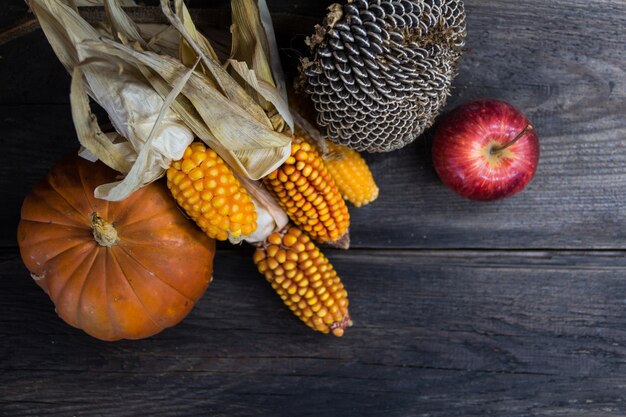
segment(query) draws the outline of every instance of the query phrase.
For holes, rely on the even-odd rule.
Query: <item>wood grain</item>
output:
[[[4,345],[0,359],[0,403],[10,416],[46,415],[213,415],[220,416],[285,415],[325,415],[374,416],[439,416],[583,416],[624,415],[626,367],[625,253],[617,252],[363,251],[326,251],[349,289],[354,326],[340,339],[311,332],[288,312],[267,283],[255,271],[248,250],[218,251],[214,283],[183,323],[148,340],[101,343],[62,323],[45,294],[31,281],[17,256],[8,252],[0,264],[0,332]]]

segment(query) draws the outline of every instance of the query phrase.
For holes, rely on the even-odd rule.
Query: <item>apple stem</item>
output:
[[[500,152],[508,148],[518,141],[520,139],[528,132],[534,129],[533,125],[529,123],[526,126],[516,137],[504,145],[502,146],[495,146],[490,150],[490,154],[495,154]]]

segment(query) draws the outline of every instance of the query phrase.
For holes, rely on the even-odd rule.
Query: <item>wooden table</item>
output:
[[[464,201],[442,186],[433,170],[430,154],[431,130],[405,150],[368,157],[382,193],[372,206],[352,210],[352,248],[348,251],[325,249],[349,290],[354,325],[342,339],[314,333],[292,316],[252,265],[250,248],[221,246],[217,254],[214,284],[181,325],[146,340],[108,343],[95,340],[61,322],[47,297],[30,278],[16,249],[15,232],[21,201],[30,188],[64,154],[77,146],[68,103],[69,81],[39,29],[0,46],[0,182],[2,189],[0,252],[0,414],[10,416],[136,416],[140,415],[237,416],[626,416],[626,4],[623,0],[603,1],[564,0],[492,1],[467,0],[468,47],[446,111],[467,100],[484,96],[502,99],[522,108],[536,125],[543,149],[538,172],[528,189],[514,198],[487,204]],[[276,15],[277,29],[287,68],[293,68],[297,49],[315,21],[324,13],[322,1],[268,1]],[[4,28],[27,16],[22,1],[6,1],[0,22]]]

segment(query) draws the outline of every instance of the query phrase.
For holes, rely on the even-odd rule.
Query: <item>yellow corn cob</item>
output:
[[[250,196],[231,170],[215,152],[200,142],[194,142],[186,149],[182,160],[173,162],[167,171],[167,185],[177,202],[208,236],[220,240],[226,240],[230,236],[235,238],[253,233],[257,227],[256,223],[257,215],[254,205]]]
[[[306,234],[294,226],[290,226],[286,232],[272,234],[268,237],[264,246],[257,249],[253,256],[254,261],[259,271],[263,274],[285,303],[302,321],[315,330],[325,333],[331,332],[336,336],[342,336],[346,327],[352,324],[348,311],[348,303],[347,292],[333,267],[328,260]]]
[[[356,207],[360,207],[374,201],[378,197],[379,191],[372,174],[367,164],[361,155],[356,151],[341,145],[335,144],[327,141],[328,148],[330,157],[325,159],[326,166],[344,199],[350,202]]]
[[[268,189],[295,224],[310,235],[313,239],[321,243],[337,241],[345,234],[349,226],[349,215],[347,207],[344,201],[318,152],[310,144],[298,139],[294,139],[291,149],[291,155],[283,165],[264,178],[264,183]]]

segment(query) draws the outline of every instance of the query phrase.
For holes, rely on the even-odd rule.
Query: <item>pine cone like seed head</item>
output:
[[[383,152],[399,149],[411,142],[433,123],[434,119],[445,104],[461,53],[465,37],[465,15],[463,3],[459,0],[349,0],[339,11],[335,4],[322,27],[316,27],[316,34],[308,39],[313,60],[305,58],[301,63],[301,84],[310,96],[318,113],[317,122],[329,139],[360,151]]]

